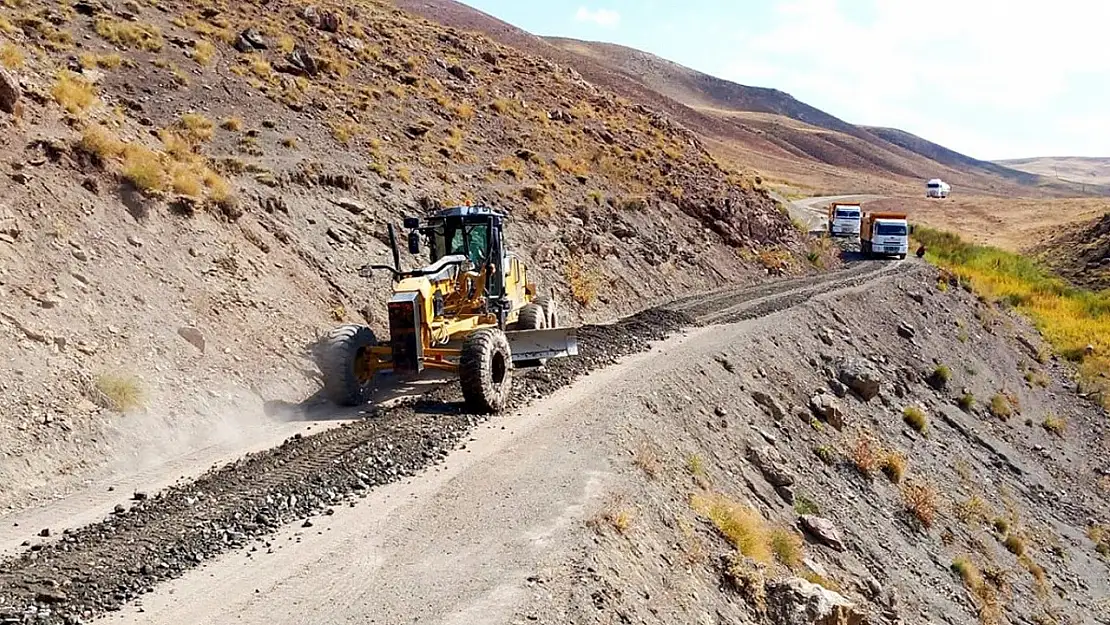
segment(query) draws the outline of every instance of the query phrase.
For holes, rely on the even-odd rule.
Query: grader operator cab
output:
[[[539,295],[522,262],[505,249],[503,227],[505,216],[485,206],[460,206],[439,211],[422,225],[417,217],[404,219],[410,253],[420,255],[423,243],[427,245],[430,264],[420,269],[403,271],[393,225],[387,226],[394,265],[366,265],[359,274],[369,278],[377,269],[391,273],[393,278],[393,293],[388,302],[389,340],[380,343],[370,328],[355,323],[334,328],[324,339],[317,357],[328,399],[348,407],[368,401],[376,375],[389,371],[402,378],[413,378],[430,369],[457,373],[467,407],[478,412],[500,412],[507,406],[514,368],[541,365],[549,358],[578,355],[574,329],[559,328],[554,295]]]

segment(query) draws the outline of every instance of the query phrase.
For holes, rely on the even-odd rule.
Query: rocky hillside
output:
[[[1102,217],[1082,223],[1055,229],[1056,234],[1034,249],[1034,253],[1042,262],[1056,273],[1078,286],[1094,290],[1110,289],[1110,213],[1106,213]]]
[[[523,614],[540,623],[852,623],[899,624],[1104,623],[1110,603],[1110,468],[1106,411],[1076,396],[1073,366],[1052,356],[1026,321],[961,289],[931,268],[919,266],[848,292],[819,297],[785,313],[740,326],[712,328],[714,340],[672,355],[677,364],[620,413],[623,420],[605,425],[616,436],[608,456],[619,475],[597,504],[577,556],[537,573],[532,605]]]
[[[904,133],[855,125],[809,105],[777,89],[743,85],[711,76],[640,50],[612,44],[553,37],[540,38],[455,0],[397,0],[397,5],[449,26],[483,33],[496,40],[575,68],[585,79],[634,100],[647,103],[700,134],[724,160],[735,160],[786,187],[796,185],[811,192],[919,192],[925,180],[939,176],[960,186],[965,192],[1016,195],[1074,194],[1084,191],[1077,185],[1043,178],[963,155]]]
[[[210,440],[214,420],[255,410],[263,399],[299,400],[317,388],[304,349],[321,329],[350,320],[383,327],[386,280],[365,281],[355,273],[364,262],[389,262],[384,226],[444,204],[472,201],[493,204],[511,215],[509,243],[561,297],[570,320],[609,317],[679,293],[808,264],[797,232],[758,184],[718,165],[695,137],[658,114],[584,82],[575,71],[469,34],[435,25],[381,2],[79,0],[65,3],[5,0],[0,5],[0,149],[3,155],[0,208],[0,442],[0,483],[67,485],[61,474],[80,476],[109,456],[133,464],[151,445],[168,454]]]

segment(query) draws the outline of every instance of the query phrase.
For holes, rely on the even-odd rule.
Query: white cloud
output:
[[[775,5],[769,27],[754,35],[735,37],[736,60],[719,65],[726,78],[751,82],[771,78],[760,86],[773,86],[854,123],[896,126],[919,124],[905,129],[927,136],[930,118],[955,136],[963,125],[970,140],[951,146],[956,149],[992,151],[1002,148],[1018,150],[1039,148],[1046,137],[1032,138],[1033,120],[1044,120],[1046,128],[1055,126],[1060,119],[1091,109],[1090,97],[1079,91],[1094,82],[1110,83],[1110,54],[1105,53],[1105,25],[1110,22],[1110,4],[1102,0],[1063,0],[1019,6],[1003,0],[933,0],[927,6],[902,0],[784,0]],[[1102,100],[1102,110],[1110,110],[1110,101]]]
[[[591,10],[583,6],[578,9],[575,17],[576,21],[592,23],[607,28],[613,28],[619,25],[621,17],[617,11],[608,9],[600,8],[595,10]]]

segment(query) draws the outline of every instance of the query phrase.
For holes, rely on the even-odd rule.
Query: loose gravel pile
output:
[[[271,547],[265,538],[283,525],[335,510],[369,489],[404,478],[440,461],[486,417],[467,413],[455,386],[439,388],[414,403],[375,411],[370,418],[310,436],[296,435],[274,449],[255,454],[149,497],[137,492],[129,508],[121,505],[102,522],[64,533],[57,542],[37,546],[0,566],[0,623],[78,623],[121,607],[165,580],[175,578],[210,558],[233,549],[246,548],[263,553]],[[519,373],[514,385],[513,406],[522,406],[626,355],[639,352],[691,322],[682,312],[649,310],[611,325],[579,328],[580,356],[552,361],[547,369]]]

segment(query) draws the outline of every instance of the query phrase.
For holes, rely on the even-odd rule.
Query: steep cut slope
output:
[[[1078,286],[1094,290],[1110,289],[1110,211],[1099,218],[1058,230],[1057,234],[1033,250],[1035,255],[1056,273]]]
[[[574,72],[475,36],[444,29],[381,2],[159,0],[154,2],[84,0],[65,4],[29,1],[0,3],[0,150],[3,156],[0,209],[0,459],[0,506],[13,502],[13,489],[65,488],[111,457],[133,466],[148,455],[173,454],[236,433],[242,418],[271,398],[299,401],[318,387],[306,349],[320,331],[342,322],[364,321],[383,331],[388,280],[359,278],[357,268],[368,262],[390,262],[384,225],[447,203],[485,201],[510,213],[509,242],[544,287],[555,287],[570,321],[611,317],[661,298],[732,281],[758,280],[770,266],[804,254],[796,232],[766,193],[715,163],[695,136],[582,81]],[[407,267],[421,261],[404,254]]]
[[[1084,185],[1110,186],[1110,157],[1034,157],[1036,158],[1013,159],[996,161],[999,165],[1052,179],[1056,179]]]

